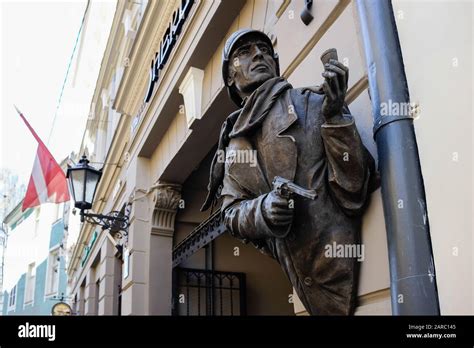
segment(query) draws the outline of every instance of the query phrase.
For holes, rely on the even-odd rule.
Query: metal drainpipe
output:
[[[363,46],[365,54],[374,122],[374,135],[377,146],[381,179],[383,205],[387,237],[391,284],[392,314],[397,315],[440,315],[439,304],[427,213],[425,193],[412,117],[408,115],[381,115],[382,106],[409,105],[409,94],[400,45],[391,1],[369,0],[356,0]]]

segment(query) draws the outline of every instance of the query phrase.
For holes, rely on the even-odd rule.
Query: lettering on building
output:
[[[153,93],[154,87],[160,76],[160,72],[168,61],[171,52],[177,41],[178,37],[194,3],[194,0],[182,0],[179,8],[173,13],[171,22],[160,43],[160,49],[155,54],[155,56],[151,63],[150,74],[150,80],[145,99],[145,103],[148,103]]]

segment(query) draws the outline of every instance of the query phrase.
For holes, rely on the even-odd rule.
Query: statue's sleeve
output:
[[[224,184],[222,192],[223,202],[221,210],[224,224],[230,233],[235,237],[239,238],[245,242],[268,238],[272,233],[263,216],[262,211],[262,204],[267,194],[264,194],[257,197],[253,198],[240,186],[238,182],[233,176],[226,173],[224,177]]]
[[[375,166],[373,158],[362,142],[356,127],[354,119],[349,113],[348,109],[344,107],[343,121],[337,124],[332,124],[324,123],[321,127],[321,135],[325,146],[328,168],[328,182],[331,194],[337,203],[347,215],[360,215],[363,211],[365,207],[369,193],[371,179],[375,174]]]
[[[275,258],[273,237],[280,237],[268,225],[263,216],[262,209],[263,202],[267,195],[265,194],[255,197],[249,193],[241,186],[236,178],[228,173],[227,168],[222,191],[223,203],[221,209],[222,218],[225,226],[232,236],[239,239],[245,243],[251,242],[256,247],[263,253]],[[283,231],[284,235],[289,232],[290,226]]]

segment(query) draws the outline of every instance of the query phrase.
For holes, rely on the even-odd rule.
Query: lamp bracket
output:
[[[130,224],[129,217],[129,209],[130,204],[128,204],[123,207],[121,211],[113,211],[105,215],[85,212],[84,210],[81,210],[81,221],[84,222],[85,221],[92,224],[101,226],[103,230],[110,230],[111,235],[115,238],[116,235],[124,236],[128,236],[128,228]]]

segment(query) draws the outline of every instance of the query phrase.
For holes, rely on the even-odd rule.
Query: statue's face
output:
[[[249,95],[264,82],[271,78],[276,77],[276,64],[272,56],[272,49],[269,44],[262,40],[257,36],[254,37],[250,35],[248,37],[244,37],[244,41],[238,45],[234,50],[230,58],[228,84],[230,86],[234,86],[242,97]]]

